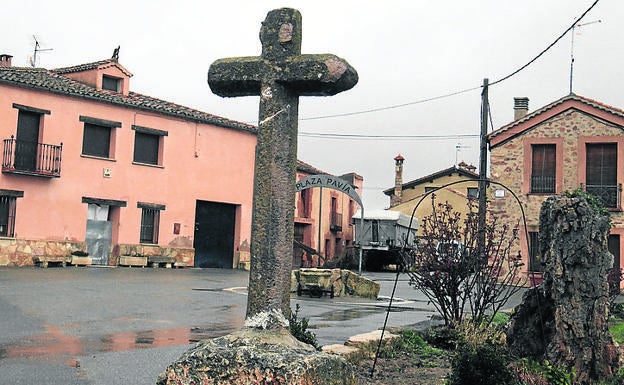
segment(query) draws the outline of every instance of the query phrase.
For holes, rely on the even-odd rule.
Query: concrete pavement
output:
[[[196,340],[224,335],[240,328],[244,321],[248,275],[246,271],[214,269],[88,268],[0,268],[0,384],[97,385],[125,384],[152,385],[168,364],[176,359]],[[369,332],[383,326],[389,297],[394,285],[395,273],[363,273],[381,284],[380,301],[352,298],[328,298],[292,297],[292,308],[300,306],[300,317],[308,317],[310,327],[321,345],[343,343],[352,335]],[[429,319],[435,311],[424,296],[408,285],[407,276],[401,273],[396,290],[396,298],[387,322],[389,326],[407,325]]]

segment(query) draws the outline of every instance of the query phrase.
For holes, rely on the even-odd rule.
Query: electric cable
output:
[[[399,108],[428,102],[446,98],[476,90],[481,88],[484,86],[480,85],[478,86],[465,89],[441,95],[405,103],[351,112],[335,114],[302,118],[298,119],[302,121],[309,120],[316,120],[328,118],[332,118],[350,116],[376,112]],[[576,18],[570,27],[569,27],[549,45],[529,61],[525,64],[509,74],[489,84],[491,86],[502,82],[514,76],[532,64],[554,46],[588,14],[600,0],[595,0],[593,4],[586,10],[582,13],[580,17]]]

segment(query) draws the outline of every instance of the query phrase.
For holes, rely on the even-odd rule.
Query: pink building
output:
[[[89,263],[104,265],[156,262],[169,262],[184,266],[232,268],[248,266],[252,204],[256,127],[130,91],[131,73],[118,62],[116,55],[110,59],[59,69],[13,67],[10,55],[0,55],[0,135],[3,140],[0,182],[0,266],[30,266],[40,260],[71,261],[71,253],[79,250],[88,252]],[[337,191],[323,192],[323,209],[319,209],[319,191],[308,190],[307,216],[296,214],[297,233],[312,248],[320,242],[321,255],[330,258],[341,255],[352,244],[353,232],[348,220],[352,204]],[[299,161],[299,176],[319,171]],[[361,188],[363,178],[349,173],[354,184]],[[340,226],[335,223],[343,213]]]
[[[236,267],[240,258],[239,246],[250,238],[254,155],[256,140],[256,127],[230,120],[130,91],[131,73],[114,58],[76,66],[52,70],[12,67],[10,55],[0,55],[0,131],[3,141],[2,172],[0,176],[0,265],[18,266],[31,265],[40,256],[64,256],[76,250],[88,251],[92,264],[116,265],[121,255],[160,256],[188,266]]]
[[[295,242],[293,254],[293,268],[305,267],[338,266],[354,266],[356,254],[354,248],[354,231],[351,219],[359,208],[358,204],[348,195],[338,190],[320,187],[315,187],[298,192],[295,201],[295,211],[294,236]],[[297,168],[297,180],[299,181],[307,177],[327,173],[317,169],[306,163],[298,161]],[[349,173],[337,177],[354,187],[360,197],[364,179],[355,173]]]

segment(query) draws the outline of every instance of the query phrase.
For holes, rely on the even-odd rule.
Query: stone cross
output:
[[[251,258],[247,320],[263,312],[279,312],[286,316],[290,314],[290,293],[293,245],[297,144],[298,110],[299,96],[329,96],[351,88],[358,82],[357,72],[344,60],[332,54],[301,55],[301,14],[295,9],[284,8],[269,11],[259,33],[263,51],[260,56],[218,59],[209,67],[208,83],[213,93],[226,97],[260,95],[258,127],[259,131],[256,150],[251,242]]]

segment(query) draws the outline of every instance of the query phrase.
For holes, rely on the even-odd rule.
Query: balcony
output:
[[[582,185],[583,190],[587,193],[596,196],[602,203],[605,208],[612,209],[621,210],[621,203],[622,187],[621,183],[616,185]]]
[[[4,144],[2,159],[2,173],[26,175],[49,178],[60,177],[61,167],[62,142],[59,146],[54,145],[16,140],[12,135],[11,138],[3,140]]]
[[[342,230],[342,215],[341,213],[331,212],[331,216],[330,231],[335,232],[343,231]]]
[[[555,194],[555,185],[556,181],[554,176],[531,176],[531,193],[538,194]]]

